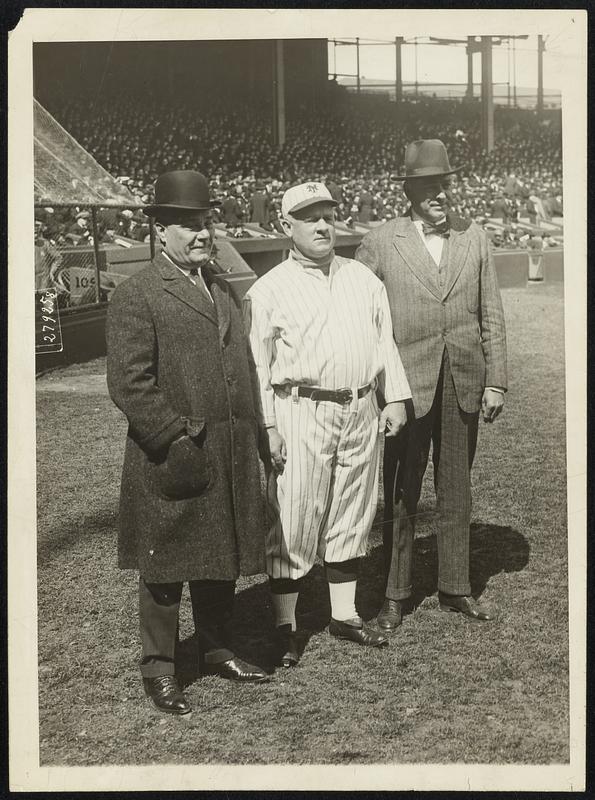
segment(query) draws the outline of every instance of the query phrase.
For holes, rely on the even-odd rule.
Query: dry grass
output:
[[[330,610],[321,568],[312,571],[298,608],[299,622],[309,640],[300,667],[289,672],[277,672],[269,685],[241,686],[196,675],[189,602],[182,603],[180,670],[196,712],[186,720],[161,716],[144,699],[136,663],[139,653],[136,608],[136,575],[116,569],[117,504],[125,425],[102,386],[103,360],[61,370],[38,380],[39,612],[40,736],[41,764],[71,765],[170,763],[317,763],[434,762],[547,763],[568,761],[568,637],[563,318],[561,286],[503,291],[509,329],[511,386],[504,415],[494,426],[482,426],[475,469],[471,559],[474,592],[498,609],[498,621],[482,626],[438,611],[436,595],[436,555],[430,477],[426,481],[416,542],[415,608],[385,651],[365,651],[330,638],[326,629]],[[271,664],[272,617],[264,576],[240,582],[236,609],[237,651],[265,666]],[[380,531],[374,530],[359,590],[359,605],[365,617],[373,618],[382,600]]]

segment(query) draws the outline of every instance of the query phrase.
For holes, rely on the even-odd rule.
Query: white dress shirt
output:
[[[424,222],[420,219],[413,219],[413,222],[426,248],[437,266],[440,264],[444,243],[444,237],[438,234],[432,233],[424,234],[422,227]]]

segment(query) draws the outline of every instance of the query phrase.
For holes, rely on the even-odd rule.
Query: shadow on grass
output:
[[[470,534],[470,577],[472,594],[476,599],[483,593],[491,577],[502,572],[521,572],[529,561],[530,547],[525,537],[518,531],[510,527],[478,522],[471,525]],[[436,534],[416,538],[414,542],[412,608],[416,608],[437,591],[438,565]],[[379,545],[364,561],[358,591],[360,612],[364,618],[369,619],[377,613],[384,599],[383,568],[383,548]]]
[[[519,572],[528,564],[530,550],[528,542],[521,533],[509,527],[474,522],[471,526],[470,545],[470,565],[472,592],[476,598],[481,595],[491,577],[502,572]],[[274,627],[267,582],[260,582],[237,594],[234,615],[234,648],[237,655],[251,663],[257,664],[271,674],[275,669],[277,652],[275,644]],[[305,648],[310,638],[327,627],[330,617],[330,606],[323,566],[316,564],[305,579],[298,603],[297,617],[301,649]],[[383,547],[378,544],[363,561],[357,592],[357,606],[364,620],[374,620],[384,598]],[[437,591],[437,545],[435,535],[415,538],[414,547],[414,561],[412,605],[414,609]],[[199,677],[197,639],[193,636],[180,643],[177,654],[178,674],[183,685],[187,686]]]
[[[109,541],[113,542],[114,559],[117,552],[117,507],[109,509],[103,508],[74,522],[70,521],[67,525],[48,525],[43,516],[43,510],[38,508],[38,523],[37,534],[38,538],[37,555],[39,563],[47,563],[59,557],[65,551],[69,551],[84,539],[86,543],[90,540]]]

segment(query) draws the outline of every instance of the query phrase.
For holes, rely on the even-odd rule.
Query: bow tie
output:
[[[447,218],[443,222],[437,225],[433,225],[429,223],[422,222],[422,231],[424,235],[434,234],[435,235],[446,237],[446,238],[450,236],[450,228]]]

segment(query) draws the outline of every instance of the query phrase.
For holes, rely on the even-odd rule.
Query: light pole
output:
[[[537,111],[540,116],[543,112],[544,108],[543,68],[543,54],[545,50],[545,44],[541,33],[538,37],[538,71],[537,94]]]
[[[492,73],[492,37],[488,36],[482,36],[482,53],[481,57],[482,77],[481,131],[482,137],[482,146],[489,154],[494,148],[494,111],[493,96]]]
[[[402,63],[401,56],[402,50],[401,50],[404,39],[398,36],[399,37],[395,37],[395,68],[396,72],[395,79],[395,99],[397,106],[402,102]]]
[[[467,55],[467,85],[466,96],[468,100],[472,100],[474,95],[473,78],[473,53],[475,52],[474,41],[474,36],[467,36],[467,45],[466,49]]]

